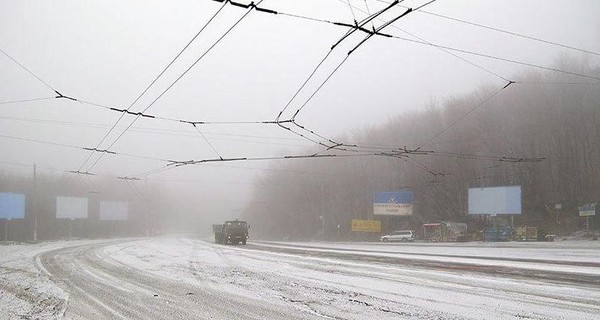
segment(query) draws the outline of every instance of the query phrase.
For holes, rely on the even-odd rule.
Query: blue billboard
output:
[[[375,192],[373,203],[374,207],[373,212],[374,215],[393,215],[404,216],[413,214],[413,207],[414,197],[412,192],[408,191],[395,191],[393,192]]]
[[[25,194],[5,193],[0,193],[0,219],[23,219],[25,215]]]
[[[579,208],[579,216],[595,216],[596,210],[596,204],[594,203],[592,204],[587,204],[580,207]]]

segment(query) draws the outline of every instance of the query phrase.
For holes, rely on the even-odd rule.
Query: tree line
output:
[[[25,206],[24,219],[1,220],[0,240],[13,240],[30,241],[34,239],[33,235],[37,217],[37,236],[38,240],[62,239],[71,237],[80,238],[93,238],[144,235],[148,232],[152,232],[160,222],[160,217],[155,216],[152,209],[153,203],[160,201],[160,190],[153,186],[149,187],[134,186],[134,182],[118,180],[112,178],[98,177],[88,178],[66,173],[59,175],[38,170],[34,179],[33,172],[28,176],[14,174],[9,171],[1,170],[0,175],[0,192],[21,194],[25,195]],[[56,219],[57,197],[67,197],[86,198],[88,202],[88,217],[84,219]],[[99,220],[100,201],[122,201],[128,204],[127,220],[122,221],[103,221]]]
[[[515,82],[502,89],[503,85],[483,86],[466,95],[447,98],[442,102],[430,104],[416,111],[405,112],[390,119],[387,123],[352,132],[336,140],[380,150],[397,147],[418,148],[424,153],[398,157],[388,155],[297,160],[274,164],[271,171],[263,174],[255,181],[252,202],[245,208],[244,215],[252,223],[253,235],[279,239],[348,238],[357,237],[349,228],[352,219],[381,219],[372,215],[373,191],[411,190],[415,195],[414,214],[409,217],[383,219],[384,229],[408,228],[419,230],[422,223],[441,221],[467,222],[472,231],[490,222],[480,217],[468,215],[468,187],[522,185],[522,215],[514,217],[516,225],[547,226],[552,233],[564,234],[583,227],[577,208],[586,203],[600,202],[600,81],[550,72],[524,72],[513,77]],[[564,59],[556,63],[559,69],[600,77],[600,68],[583,62]],[[316,148],[305,152],[320,151]],[[348,154],[338,150],[336,154]]]

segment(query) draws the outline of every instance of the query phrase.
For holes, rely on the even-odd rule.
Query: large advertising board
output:
[[[23,219],[25,215],[25,194],[5,193],[0,193],[0,219],[5,219],[9,220],[14,219]]]
[[[377,220],[368,220],[352,219],[352,223],[351,230],[357,232],[381,232],[381,221]]]
[[[587,204],[580,207],[579,208],[579,216],[595,216],[596,210],[596,204],[594,203],[592,204]]]
[[[468,210],[469,214],[491,215],[510,214],[522,214],[521,201],[521,186],[502,186],[500,187],[470,188],[468,191]]]
[[[60,197],[60,196],[56,198],[56,218],[61,219],[84,219],[88,217],[88,198],[68,197]]]
[[[127,220],[128,212],[128,203],[120,201],[100,201],[100,205],[99,220],[108,221]]]
[[[396,191],[394,192],[375,192],[373,204],[374,207],[373,212],[374,215],[383,215],[404,216],[413,215],[413,204],[414,200],[413,193],[409,191]]]

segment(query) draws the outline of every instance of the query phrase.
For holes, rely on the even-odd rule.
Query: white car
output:
[[[404,242],[411,242],[415,239],[412,230],[401,230],[399,231],[395,231],[388,235],[383,235],[385,236],[380,237],[380,241],[387,242],[395,241]]]

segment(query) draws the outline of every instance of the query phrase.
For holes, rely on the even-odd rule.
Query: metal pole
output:
[[[33,169],[33,216],[34,221],[33,226],[33,240],[36,241],[38,240],[37,230],[38,228],[37,204],[36,193],[36,186],[37,182],[36,171],[36,164],[34,164]]]
[[[6,219],[8,220],[5,220],[4,236],[4,240],[7,241],[8,241],[8,234],[9,230],[8,225],[10,220]]]
[[[71,218],[69,221],[69,238],[72,238],[73,236],[72,230],[73,228],[73,220],[75,219]]]
[[[321,185],[321,228],[320,235],[321,233],[321,238],[324,239],[325,230],[324,227],[324,218],[325,220],[324,211],[324,187],[325,186]]]
[[[588,216],[590,215],[586,216],[586,228],[589,232],[590,228],[590,216]]]
[[[322,229],[322,238],[325,239],[325,217],[323,216],[321,229]]]
[[[145,184],[144,191],[144,195],[142,198],[145,204],[146,218],[146,236],[147,238],[150,234],[150,215],[148,201],[148,197],[145,196],[148,194],[147,189],[148,191],[147,183],[148,185],[147,179],[147,175],[144,180]]]

